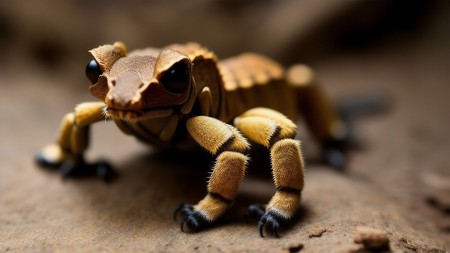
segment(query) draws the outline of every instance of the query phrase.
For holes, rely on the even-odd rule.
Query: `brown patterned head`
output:
[[[114,119],[125,120],[138,120],[169,116],[177,107],[181,107],[188,101],[192,88],[192,62],[187,56],[177,51],[169,49],[162,50],[152,49],[135,51],[127,55],[124,43],[117,42],[112,45],[101,46],[90,51],[94,58],[86,67],[86,75],[91,82],[90,91],[93,96],[104,101],[107,106],[105,112]]]

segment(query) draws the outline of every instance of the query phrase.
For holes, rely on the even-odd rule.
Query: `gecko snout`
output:
[[[136,110],[141,109],[141,94],[138,89],[142,86],[142,82],[137,72],[132,71],[128,71],[123,74],[116,79],[110,82],[110,89],[105,99],[105,103],[111,108],[122,110]]]

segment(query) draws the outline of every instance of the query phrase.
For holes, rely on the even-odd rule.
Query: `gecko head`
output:
[[[91,83],[90,90],[91,94],[105,102],[105,114],[116,120],[124,120],[135,121],[169,116],[181,108],[188,102],[193,89],[192,62],[186,55],[171,49],[160,50],[150,49],[136,51],[127,55],[125,46],[121,43],[116,42],[115,44],[101,46],[90,51],[94,58],[86,67],[86,74]]]

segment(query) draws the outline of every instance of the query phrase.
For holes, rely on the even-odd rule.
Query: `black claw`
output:
[[[175,210],[173,214],[173,218],[175,222],[176,220],[176,219],[179,213],[182,212],[184,214],[188,213],[189,212],[193,211],[193,207],[190,205],[183,203],[182,204],[178,206]]]
[[[255,217],[259,218],[263,216],[265,213],[265,206],[263,205],[257,204],[253,204],[255,205],[250,205],[248,208],[248,214]]]
[[[186,221],[185,218],[180,224],[180,228],[182,232],[186,232],[184,230],[184,225]]]
[[[252,219],[260,219],[265,213],[265,206],[260,204],[253,204],[248,206],[247,212],[244,216],[244,220],[247,222]]]
[[[258,223],[261,238],[262,237],[264,237],[264,231],[265,229],[272,233],[278,238],[280,237],[278,233],[279,229],[285,227],[290,224],[290,219],[287,218],[272,211],[269,211],[263,215]]]
[[[261,222],[261,220],[258,225],[259,226],[260,236],[263,237],[264,237],[263,231],[265,226],[265,222]]]
[[[270,231],[274,233],[277,238],[279,238],[278,231],[278,230],[280,227],[279,221],[275,220],[271,215],[268,219],[270,226]]]
[[[196,219],[200,218],[199,217],[195,217],[197,216],[193,213],[192,213],[189,215],[183,220],[182,225],[181,227],[184,228],[185,223],[189,229],[189,230],[193,231],[197,231],[200,227],[200,221]],[[184,232],[183,228],[182,231],[183,232]]]
[[[288,219],[272,211],[265,212],[265,206],[258,204],[253,204],[255,205],[250,205],[248,209],[248,213],[245,217],[256,217],[260,219],[258,223],[259,232],[261,237],[264,237],[264,230],[267,229],[272,233],[278,238],[279,236],[278,231],[282,226],[283,224],[287,225],[290,221]]]
[[[184,204],[182,204],[174,210],[173,215],[173,220],[175,221],[177,220],[177,216],[179,212],[180,212],[182,207]]]
[[[180,224],[180,228],[182,232],[185,232],[185,226],[187,226],[190,231],[197,231],[208,226],[212,223],[206,219],[200,212],[194,210],[193,206],[188,204],[181,204],[174,212],[173,217],[175,221],[179,213],[183,214],[184,218]]]
[[[276,237],[279,238],[281,237],[279,236],[277,231],[279,230],[277,229],[273,229],[273,231]]]

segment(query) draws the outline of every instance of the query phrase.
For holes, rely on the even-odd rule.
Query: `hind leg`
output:
[[[270,150],[270,156],[272,164],[272,171],[276,192],[270,201],[266,206],[256,205],[251,206],[249,210],[260,215],[259,227],[261,236],[264,236],[264,229],[266,228],[277,236],[280,228],[290,225],[299,205],[301,198],[301,192],[304,186],[304,164],[300,147],[300,142],[294,139],[296,132],[296,125],[290,120],[278,112],[270,109],[262,108],[256,108],[248,111],[239,117],[235,119],[235,125],[247,137],[251,140],[266,147]]]
[[[342,118],[336,107],[332,105],[330,100],[321,88],[317,83],[314,72],[308,67],[304,65],[299,64],[291,67],[287,73],[287,79],[289,84],[296,88],[297,92],[300,111],[305,120],[305,122],[309,129],[322,146],[323,150],[323,157],[325,162],[342,171],[346,166],[346,152],[351,144],[351,133],[348,125]]]

